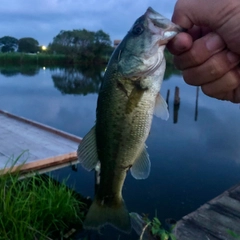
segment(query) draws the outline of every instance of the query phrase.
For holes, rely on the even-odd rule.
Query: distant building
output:
[[[120,44],[121,40],[114,40],[113,47],[114,45],[114,49],[115,48]]]

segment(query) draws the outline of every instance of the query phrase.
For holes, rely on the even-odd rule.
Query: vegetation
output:
[[[176,223],[176,221],[172,219],[165,220],[168,226],[169,231],[168,231],[163,227],[161,223],[157,217],[155,217],[151,220],[145,215],[142,216],[137,213],[134,212],[130,213],[130,214],[132,225],[132,227],[140,237],[140,239],[138,240],[176,240],[175,236],[173,235],[172,231]]]
[[[22,180],[18,180],[19,174],[12,174],[8,173],[0,177],[0,240],[15,239],[23,240],[38,239],[46,239],[59,237],[71,226],[76,226],[81,227],[82,220],[84,216],[85,205],[77,198],[73,191],[68,189],[65,184],[56,184],[51,178],[38,175],[28,178]]]
[[[18,44],[18,52],[36,53],[39,51],[39,45],[38,41],[33,38],[27,37],[29,38],[23,38],[19,39]]]
[[[89,31],[85,29],[79,29],[75,30],[62,30],[54,37],[52,42],[47,47],[40,46],[37,40],[29,37],[25,38],[17,39],[13,37],[7,36],[0,38],[0,64],[10,64],[14,65],[25,64],[38,64],[43,66],[60,65],[69,65],[80,66],[99,65],[103,64],[106,65],[114,49],[111,45],[110,35],[101,30],[95,31]],[[170,72],[180,73],[173,67],[173,59],[171,54],[166,49],[165,54],[167,65],[167,70],[165,74],[165,79],[169,78]]]
[[[0,39],[0,43],[1,51],[4,52],[13,52],[17,49],[18,45],[18,39],[14,38],[15,37],[6,36],[1,38]]]
[[[106,62],[110,56],[113,50],[111,43],[110,36],[101,30],[95,32],[84,29],[82,30],[62,31],[54,38],[52,43],[48,47],[49,51],[53,53],[63,54],[68,56],[72,61],[74,63],[81,64],[89,64]]]
[[[166,48],[164,53],[165,53],[166,64],[166,68],[164,76],[164,80],[166,80],[170,78],[172,74],[173,75],[174,74],[179,75],[180,73],[180,71],[176,69],[173,63],[173,56]]]
[[[9,64],[8,60],[12,61],[15,64],[24,64],[28,63],[28,59],[32,63],[38,63],[40,57],[41,57],[49,61],[49,58],[54,59],[58,58],[62,55],[61,60],[64,60],[65,64],[79,64],[83,65],[107,63],[108,60],[113,50],[111,43],[110,36],[101,30],[96,32],[83,29],[81,30],[76,30],[68,31],[62,30],[58,35],[53,38],[53,42],[49,44],[48,48],[39,45],[38,41],[36,39],[28,37],[19,39],[13,37],[7,36],[0,38],[0,52],[5,53],[11,53],[7,58],[5,54],[4,58],[1,55],[0,64],[4,60],[4,64]],[[21,55],[21,58],[16,52],[36,54],[37,56],[32,58]],[[39,57],[37,53],[47,53],[40,56]]]
[[[152,235],[154,239],[165,240],[176,240],[175,236],[170,232],[164,229],[161,223],[157,217],[155,217],[151,220],[153,221],[149,220],[146,216],[143,218],[146,223],[146,229],[148,226],[151,235]],[[140,237],[140,240],[142,240],[141,236],[142,236],[143,236],[144,232],[144,230],[142,234]]]
[[[49,54],[43,53],[35,54],[17,53],[0,53],[0,65],[19,65],[30,64],[35,65],[46,66],[44,67],[51,66],[60,66],[69,64],[70,61],[66,55],[58,54]]]

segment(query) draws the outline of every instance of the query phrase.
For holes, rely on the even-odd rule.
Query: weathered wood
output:
[[[170,89],[168,89],[167,92],[166,98],[166,102],[168,106],[168,110],[169,108],[169,101],[170,93]]]
[[[202,239],[211,240],[235,240],[240,238],[240,185],[237,185],[205,204],[201,207],[195,211],[184,217],[178,222],[174,230],[177,240],[191,240],[195,239],[204,240]]]
[[[198,115],[198,105],[199,91],[199,86],[197,86],[196,89],[196,94],[195,109],[195,113],[194,120],[197,121]]]
[[[68,163],[76,164],[77,162],[77,153],[75,152],[71,152],[73,153],[69,153],[58,156],[56,156],[44,159],[40,159],[36,161],[28,163],[21,165],[15,166],[11,168],[7,168],[1,171],[0,170],[0,174],[5,174],[6,172],[10,172],[12,173],[17,171],[18,172],[21,174],[24,174],[30,172],[34,172],[43,169],[61,165]]]
[[[37,160],[42,159],[47,159],[52,158],[55,156],[64,156],[66,157],[69,152],[76,152],[76,151],[81,140],[81,138],[39,123],[20,117],[14,115],[0,110],[0,169],[14,165],[15,158],[19,158],[16,164],[18,165],[31,163]],[[63,163],[61,161],[57,161],[53,162],[55,166],[44,164],[47,161],[43,161],[43,167],[50,168],[55,168],[60,165],[63,166]],[[72,162],[71,156],[67,161]],[[29,171],[33,171],[30,168]]]
[[[180,103],[180,91],[179,87],[176,86],[175,88],[174,99],[174,105],[179,105]]]
[[[9,117],[17,120],[20,121],[27,123],[38,128],[40,128],[49,132],[51,132],[76,142],[80,142],[81,140],[81,138],[71,134],[65,132],[58,129],[53,128],[49,126],[36,122],[32,120],[27,119],[19,116],[14,115],[8,112],[1,110],[0,109],[0,114],[3,114]]]

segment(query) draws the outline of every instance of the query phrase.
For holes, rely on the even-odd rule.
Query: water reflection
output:
[[[104,69],[101,67],[96,67],[94,68],[81,69],[73,68],[68,68],[62,69],[56,73],[52,73],[52,79],[54,83],[54,86],[63,94],[79,94],[86,95],[89,93],[98,93],[100,86],[101,83],[103,79],[103,75]]]
[[[5,66],[0,66],[0,73],[5,76],[8,77],[16,76],[16,75],[20,74],[26,76],[33,76],[39,73],[40,67],[36,65],[21,65],[17,66],[17,65],[12,66],[7,65]]]
[[[54,83],[54,87],[59,90],[63,94],[73,94],[86,95],[90,93],[98,93],[101,83],[103,79],[104,71],[104,66],[97,66],[92,67],[82,68],[78,67],[78,68],[74,67],[60,68],[51,68],[52,76],[51,76]],[[43,68],[37,65],[22,65],[16,66],[7,65],[5,66],[0,66],[0,74],[6,77],[11,77],[19,75],[28,76],[34,76],[39,74],[40,69],[45,70],[47,68]],[[169,80],[174,73],[180,75],[180,72],[172,66],[168,66],[165,73],[164,80]]]

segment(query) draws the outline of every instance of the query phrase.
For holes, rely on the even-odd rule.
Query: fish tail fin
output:
[[[131,229],[131,223],[129,214],[127,208],[126,208],[123,200],[122,199],[120,203],[115,206],[107,206],[101,203],[95,199],[90,207],[90,208],[86,216],[86,218],[83,224],[84,229],[89,229],[98,230],[102,227],[107,224],[111,225],[117,229],[126,233],[130,233]]]

